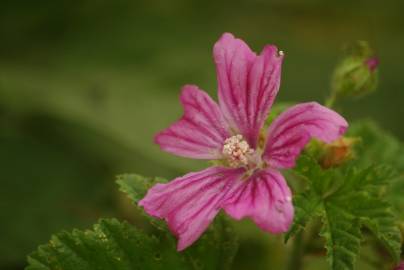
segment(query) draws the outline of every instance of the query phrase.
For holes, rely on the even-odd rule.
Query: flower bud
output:
[[[347,48],[346,55],[336,68],[332,80],[332,90],[337,97],[350,96],[361,96],[372,92],[376,89],[378,81],[378,69],[379,61],[369,46],[367,42],[363,41],[358,41]]]
[[[359,140],[358,138],[342,137],[329,144],[325,144],[321,145],[321,153],[319,157],[319,162],[322,167],[326,169],[333,167],[337,167],[350,160],[354,158],[355,156],[353,149],[353,147]]]

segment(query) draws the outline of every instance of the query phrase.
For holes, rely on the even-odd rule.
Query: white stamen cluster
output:
[[[227,158],[228,162],[231,167],[238,167],[247,165],[249,161],[248,158],[249,155],[253,154],[254,150],[249,147],[248,143],[244,140],[242,135],[239,134],[228,138],[225,140],[224,145],[222,151],[223,155]]]

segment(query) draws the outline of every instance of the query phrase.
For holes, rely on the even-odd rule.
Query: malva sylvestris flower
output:
[[[217,103],[207,94],[194,85],[187,85],[183,87],[180,99],[184,109],[184,114],[181,119],[157,135],[154,140],[163,150],[176,155],[197,159],[216,160],[225,165],[215,166],[177,178],[168,183],[154,185],[139,203],[149,215],[159,218],[165,219],[171,232],[179,239],[177,248],[180,252],[196,241],[206,229],[221,209],[233,218],[239,220],[246,217],[250,218],[263,230],[274,234],[286,232],[293,220],[294,213],[291,191],[279,170],[294,167],[296,158],[312,137],[328,143],[341,136],[348,127],[346,120],[337,113],[315,102],[303,103],[294,106],[279,115],[266,131],[262,131],[266,119],[279,89],[282,63],[284,55],[276,46],[267,45],[258,56],[241,40],[236,38],[231,34],[225,33],[214,46],[213,55],[217,69],[219,102]]]

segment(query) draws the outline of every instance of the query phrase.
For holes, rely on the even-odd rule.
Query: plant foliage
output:
[[[194,245],[181,254],[175,250],[175,240],[161,222],[151,222],[152,228],[151,233],[146,233],[126,222],[120,222],[115,219],[101,219],[91,230],[66,232],[62,232],[53,236],[48,244],[40,246],[37,250],[28,257],[29,265],[26,270],[48,270],[52,269],[75,270],[101,270],[168,269],[229,269],[234,256],[237,250],[237,240],[232,228],[224,217],[218,217],[201,239]],[[146,178],[139,175],[121,175],[117,181],[122,191],[126,192],[130,199],[135,203],[143,197],[149,187],[156,182],[165,182],[160,178]]]
[[[320,217],[322,224],[320,234],[325,240],[325,246],[329,263],[333,270],[353,269],[358,255],[363,235],[363,228],[367,228],[386,248],[395,262],[399,261],[401,250],[401,235],[396,223],[396,219],[388,202],[383,199],[384,195],[383,189],[395,175],[392,170],[384,166],[373,166],[363,169],[357,169],[353,167],[338,169],[323,170],[312,157],[301,156],[294,171],[307,182],[306,190],[295,197],[296,214],[294,224],[286,236],[286,240],[306,226],[309,220],[315,217]]]

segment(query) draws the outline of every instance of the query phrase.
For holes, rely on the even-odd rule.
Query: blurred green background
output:
[[[278,101],[324,101],[329,92],[329,83],[333,68],[341,55],[343,43],[360,39],[368,40],[380,58],[380,85],[378,91],[367,98],[340,104],[344,115],[349,119],[373,118],[383,127],[403,139],[404,129],[402,125],[404,84],[402,64],[404,60],[403,1],[363,1],[275,0],[224,1],[148,0],[138,1],[122,0],[108,1],[104,0],[6,1],[0,3],[0,159],[1,177],[0,200],[0,269],[22,269],[25,265],[25,256],[39,244],[45,243],[52,233],[65,229],[86,228],[100,217],[115,217],[136,221],[133,209],[116,189],[115,175],[127,172],[171,178],[207,165],[203,162],[190,161],[163,153],[153,143],[153,135],[177,119],[182,111],[178,101],[179,88],[187,83],[197,84],[212,95],[216,96],[216,75],[211,53],[213,44],[223,32],[230,31],[247,42],[258,52],[266,43],[274,43],[286,53],[282,77],[282,84]],[[241,245],[233,269],[279,269],[284,259],[282,238],[263,234],[248,221],[235,224],[240,233]],[[325,259],[308,258],[307,269],[325,269]]]

